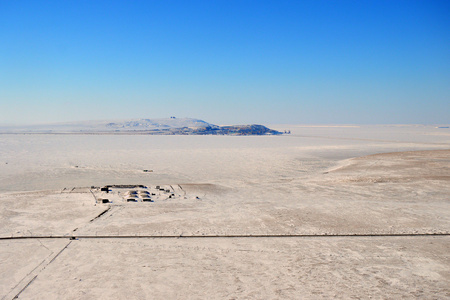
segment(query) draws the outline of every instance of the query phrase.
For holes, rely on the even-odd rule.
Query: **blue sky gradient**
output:
[[[173,116],[199,118],[216,124],[249,123],[450,123],[450,1],[332,1],[250,1],[244,0],[162,1],[0,1],[0,123],[7,124],[41,123],[104,119],[153,118]]]

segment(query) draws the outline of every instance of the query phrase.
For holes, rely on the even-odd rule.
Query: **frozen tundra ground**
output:
[[[278,130],[290,129],[293,134],[280,136],[171,136],[68,134],[0,134],[0,299],[331,299],[450,299],[450,129],[423,125],[393,126],[270,126]],[[157,185],[171,189],[172,198],[156,195],[153,202],[126,202],[119,189],[107,195],[94,188],[112,184],[140,184],[155,192]],[[99,204],[95,199],[108,196],[113,203]]]

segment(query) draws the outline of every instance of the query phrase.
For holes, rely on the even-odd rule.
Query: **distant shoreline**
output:
[[[77,123],[53,124],[24,127],[12,127],[0,128],[0,134],[104,134],[121,135],[126,134],[155,135],[241,135],[245,136],[254,135],[280,135],[282,132],[268,128],[265,126],[256,124],[248,125],[232,125],[220,126],[208,123],[202,120],[187,118],[178,119],[173,117],[169,119],[145,119],[114,122],[97,121]]]

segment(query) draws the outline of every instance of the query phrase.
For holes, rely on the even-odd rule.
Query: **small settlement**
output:
[[[158,185],[154,186],[134,185],[109,185],[102,187],[91,187],[91,191],[96,199],[96,203],[101,204],[112,204],[135,203],[141,202],[142,203],[151,203],[157,201],[166,201],[170,199],[187,199],[186,193],[180,185]],[[196,199],[200,199],[197,196]]]

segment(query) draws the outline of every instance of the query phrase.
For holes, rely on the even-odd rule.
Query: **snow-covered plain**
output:
[[[450,129],[422,125],[334,126],[269,125],[278,131],[291,130],[291,135],[273,136],[174,136],[87,134],[0,134],[0,237],[67,236],[63,238],[0,239],[0,297],[26,299],[256,299],[401,298],[450,299],[450,264],[448,250],[450,246]],[[186,196],[152,202],[97,204],[88,187],[108,184],[179,185]],[[272,237],[281,235],[295,235],[291,237]],[[70,241],[70,236],[81,237]]]

